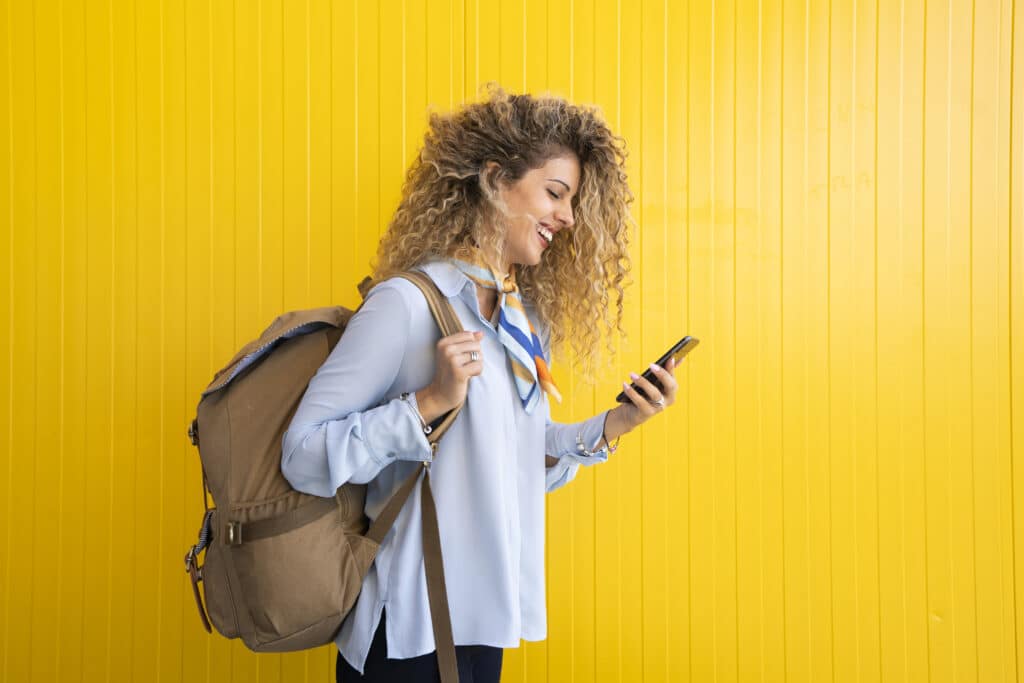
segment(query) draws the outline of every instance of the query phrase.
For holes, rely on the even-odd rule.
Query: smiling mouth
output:
[[[553,234],[547,229],[542,226],[537,226],[537,232],[546,246],[550,245],[553,239]]]

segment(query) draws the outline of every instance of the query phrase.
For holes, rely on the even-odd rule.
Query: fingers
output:
[[[464,331],[444,337],[438,341],[437,346],[438,350],[446,347],[452,345],[473,342],[478,342],[483,336],[483,332],[479,331]]]
[[[643,421],[659,412],[659,409],[637,391],[628,382],[623,383],[624,392],[634,405],[640,412],[643,416]]]
[[[482,332],[461,332],[441,339],[437,345],[439,362],[443,362],[458,376],[464,377],[480,375],[483,369],[482,351],[480,341],[483,336]]]
[[[655,364],[651,364],[651,368],[661,385],[666,398],[667,404],[674,397],[678,389],[678,383],[674,376],[675,363],[674,359],[670,359],[664,368]]]
[[[647,397],[643,399],[652,404],[665,401],[665,397],[662,390],[653,383],[644,377],[631,372],[630,376],[633,381],[643,392]]]
[[[663,410],[673,404],[678,388],[678,384],[674,376],[675,360],[670,358],[664,368],[652,363],[650,369],[654,376],[655,382],[634,373],[630,373],[631,378],[640,391],[629,388],[628,383],[624,384],[627,388],[626,394],[646,417]]]

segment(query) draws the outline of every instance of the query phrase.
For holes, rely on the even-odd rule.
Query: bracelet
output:
[[[613,454],[617,450],[619,442],[621,438],[621,434],[616,438],[616,442],[614,444],[610,444],[604,434],[602,432],[602,438],[607,446],[609,454]]]
[[[611,411],[607,411],[605,415],[602,430],[602,439],[606,445],[609,455],[614,454],[618,447],[619,442],[621,438],[621,434],[617,437],[614,445],[610,444],[605,434],[608,416],[609,416]]]
[[[620,436],[613,445],[609,443],[602,433],[602,440],[606,445],[605,447],[592,451],[588,450],[585,445],[582,438],[582,432],[578,432],[576,440],[576,446],[577,454],[584,457],[591,457],[599,454],[603,451],[607,451],[608,454],[613,454],[617,449]]]
[[[602,441],[607,445],[603,448],[600,448],[595,451],[591,451],[587,449],[583,441],[582,434],[582,430],[578,433],[576,438],[577,450],[578,455],[586,457],[591,457],[605,451],[610,455],[615,453],[622,435],[618,435],[615,444],[611,444],[606,438],[604,428],[606,425],[608,415],[606,412],[605,419],[602,431]]]
[[[406,401],[418,419],[424,434],[429,435],[433,430],[433,428],[425,422],[417,407],[410,398],[410,392],[403,392],[400,396],[401,400]]]

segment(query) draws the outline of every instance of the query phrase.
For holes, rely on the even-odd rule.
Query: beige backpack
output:
[[[443,681],[458,680],[435,508],[429,484],[429,463],[409,477],[371,525],[364,514],[366,485],[344,484],[332,499],[313,496],[294,490],[281,473],[281,441],[310,380],[334,347],[354,312],[340,306],[283,313],[255,340],[244,346],[203,391],[189,435],[202,461],[205,512],[197,544],[184,557],[201,619],[208,632],[211,624],[226,638],[241,638],[247,647],[256,652],[280,652],[311,648],[332,642],[358,595],[363,580],[382,541],[417,482],[422,486],[423,541],[429,600]],[[413,271],[400,275],[419,286],[444,337],[462,330],[448,301],[425,274]],[[434,450],[462,406],[440,419],[428,438]],[[365,296],[369,279],[359,286]],[[205,549],[205,563],[200,565],[199,556]],[[214,507],[209,507],[207,492],[212,496]],[[206,607],[199,589],[203,583]]]

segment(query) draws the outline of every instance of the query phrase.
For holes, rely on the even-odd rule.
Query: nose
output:
[[[559,222],[561,227],[568,228],[572,227],[575,221],[571,204],[567,203],[562,207],[555,211],[555,219]]]

